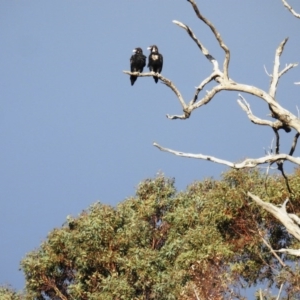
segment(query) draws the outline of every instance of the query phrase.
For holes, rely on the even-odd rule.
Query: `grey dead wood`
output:
[[[275,56],[272,74],[266,72],[270,80],[269,90],[265,91],[255,86],[249,85],[244,83],[240,83],[229,77],[230,51],[216,27],[205,17],[201,13],[194,0],[188,0],[197,16],[212,32],[220,47],[224,52],[223,70],[220,69],[220,64],[195,34],[189,26],[179,21],[173,21],[174,24],[185,30],[198,47],[201,53],[212,65],[212,73],[205,77],[196,88],[190,101],[185,101],[179,90],[173,82],[160,74],[155,74],[161,82],[172,90],[180,102],[184,114],[171,115],[167,114],[167,118],[172,120],[179,119],[183,120],[189,118],[194,110],[210,103],[218,93],[225,91],[230,91],[237,92],[239,96],[238,104],[245,113],[251,122],[257,125],[268,126],[273,129],[276,140],[276,144],[275,151],[268,153],[264,156],[259,158],[247,158],[242,161],[237,163],[214,157],[210,155],[197,154],[178,151],[164,147],[155,142],[153,145],[160,150],[182,157],[211,161],[215,163],[222,164],[235,169],[253,168],[259,165],[277,163],[278,168],[286,178],[283,171],[283,161],[289,161],[300,166],[300,157],[293,156],[300,133],[300,119],[290,111],[286,109],[281,105],[276,97],[277,88],[281,77],[289,71],[297,66],[297,63],[291,63],[280,69],[280,59],[289,38],[286,38],[280,43],[275,52]],[[258,197],[248,192],[248,196],[264,209],[268,211],[284,225],[290,234],[300,241],[300,217],[286,212],[286,200],[280,209],[279,208],[262,200]],[[251,110],[250,105],[246,100],[244,95],[252,95],[257,99],[265,102],[269,109],[272,117],[275,121],[265,120],[257,117]],[[282,128],[286,133],[294,129],[296,132],[289,154],[280,153],[280,137],[279,132]],[[141,77],[152,77],[154,73],[133,73],[126,71],[122,71],[126,74]],[[288,253],[292,255],[300,255],[300,250],[288,249],[281,249],[275,251]],[[300,17],[285,0],[281,1],[295,17]],[[216,85],[204,93],[204,88],[213,81]],[[299,81],[294,84],[300,84]]]

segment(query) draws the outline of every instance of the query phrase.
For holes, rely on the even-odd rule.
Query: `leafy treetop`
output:
[[[189,299],[233,299],[238,296],[238,288],[252,285],[264,280],[277,283],[288,282],[286,286],[291,296],[300,296],[299,284],[300,276],[299,271],[284,268],[262,240],[263,237],[274,250],[297,243],[279,222],[268,213],[261,209],[247,197],[246,191],[250,191],[272,203],[282,203],[288,194],[284,180],[280,177],[271,176],[267,179],[257,170],[230,170],[224,174],[221,180],[206,179],[192,184],[185,191],[177,192],[174,186],[174,180],[160,175],[153,179],[147,179],[139,184],[135,196],[127,199],[116,207],[96,203],[76,218],[70,218],[62,228],[54,229],[40,248],[28,254],[22,262],[22,266],[26,279],[26,299]],[[290,207],[295,213],[299,212],[300,185],[299,168],[289,177],[291,187],[295,193]],[[283,262],[293,258],[280,253]],[[267,190],[265,183],[268,179]]]

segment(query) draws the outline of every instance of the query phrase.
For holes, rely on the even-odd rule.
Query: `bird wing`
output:
[[[134,56],[133,54],[130,58],[130,64],[132,67],[132,65],[134,61]]]
[[[142,72],[144,67],[145,67],[146,63],[146,56],[145,56],[142,54],[134,54],[136,55],[132,55],[130,59],[131,72]]]
[[[162,70],[163,64],[163,57],[160,53],[160,59],[161,65],[160,72]]]
[[[131,56],[130,60],[131,72],[135,72],[137,67],[137,54],[135,54]]]

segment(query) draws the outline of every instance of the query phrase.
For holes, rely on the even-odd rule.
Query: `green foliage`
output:
[[[267,179],[258,170],[247,170],[239,171],[229,170],[220,181],[207,179],[202,182],[195,182],[182,192],[176,192],[173,180],[160,175],[153,179],[147,179],[139,184],[135,197],[127,199],[115,208],[99,203],[93,205],[76,219],[68,218],[66,225],[59,229],[54,229],[39,249],[28,254],[22,262],[22,267],[26,277],[27,299],[163,299],[195,299],[196,293],[200,299],[233,299],[235,287],[255,284],[263,280],[280,284],[288,279],[290,294],[297,295],[300,274],[298,269],[293,270],[293,278],[281,268],[277,260],[263,243],[260,235],[267,239],[274,249],[290,246],[294,241],[280,224],[272,217],[249,200],[245,193],[249,191],[274,204],[281,204],[288,195],[285,184],[281,177],[271,176]],[[299,169],[290,177],[290,184],[294,192],[292,201],[293,213],[299,213],[300,182]],[[282,260],[289,260],[287,256],[281,254]]]
[[[21,294],[16,292],[9,286],[0,286],[0,299],[3,300],[21,300],[22,298]]]

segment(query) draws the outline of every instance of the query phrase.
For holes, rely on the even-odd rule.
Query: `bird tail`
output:
[[[155,83],[159,82],[158,81],[158,77],[157,76],[153,76]]]
[[[130,77],[131,85],[133,86],[137,78],[137,76],[135,76],[131,75]]]

